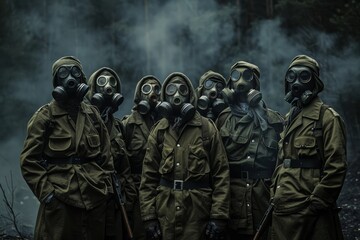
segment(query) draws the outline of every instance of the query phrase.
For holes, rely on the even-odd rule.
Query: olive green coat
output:
[[[229,212],[229,173],[225,150],[222,144],[219,133],[212,121],[201,116],[197,111],[195,116],[184,125],[178,132],[173,130],[165,118],[159,121],[151,132],[147,144],[147,151],[144,159],[142,177],[140,188],[140,195],[141,213],[143,221],[158,219],[160,223],[163,239],[204,239],[205,227],[210,219],[218,219],[227,220]],[[209,187],[196,188],[189,190],[176,190],[159,184],[161,177],[170,181],[181,180],[185,182],[206,183]],[[190,102],[196,106],[195,94],[190,81],[186,76],[179,74],[187,80],[190,91]],[[167,83],[165,79],[162,95]]]
[[[54,192],[55,196],[63,202],[69,205],[80,208],[91,209],[100,204],[107,199],[109,193],[113,193],[110,174],[114,169],[113,161],[110,152],[110,143],[107,131],[96,109],[82,102],[79,111],[76,124],[70,119],[69,114],[59,106],[56,101],[52,101],[51,103],[42,107],[33,115],[28,124],[28,132],[20,158],[21,168],[23,176],[28,185],[41,203],[51,192]],[[50,164],[46,167],[40,163],[46,157],[63,159],[72,156],[87,158],[99,158],[97,162],[94,161],[80,165],[78,164]],[[89,114],[94,114],[98,122],[94,124]],[[53,128],[46,127],[52,119],[53,123]],[[44,139],[46,134],[49,135],[47,140]],[[97,131],[95,124],[99,126]]]
[[[124,139],[123,127],[122,122],[111,114],[107,123],[106,124],[110,138],[111,148],[111,153],[114,162],[114,166],[120,180],[122,190],[125,195],[126,199],[126,206],[129,211],[131,211],[133,207],[134,202],[137,197],[137,192],[133,180],[131,176],[130,165],[128,157],[126,151],[126,145]],[[115,71],[107,67],[103,67],[96,71],[89,77],[88,84],[90,89],[87,95],[88,100],[91,101],[91,99],[96,92],[96,79],[100,76],[102,72],[107,71],[112,73],[118,84],[116,86],[116,92],[121,94],[121,82],[119,77]]]
[[[122,121],[124,126],[124,133],[127,153],[131,168],[131,174],[132,174],[136,189],[138,190],[140,185],[142,168],[144,156],[146,151],[146,144],[150,131],[148,124],[151,125],[155,123],[150,114],[145,116],[140,114],[137,110],[138,103],[141,101],[141,87],[147,80],[152,79],[158,81],[154,76],[149,75],[142,78],[137,84],[134,95],[134,102],[135,104],[130,115],[125,117]],[[134,211],[132,216],[133,222],[134,238],[140,240],[145,238],[145,231],[144,226],[141,219],[140,212],[140,206],[138,198],[138,194],[135,202]]]
[[[272,220],[272,237],[277,240],[288,239],[341,239],[341,230],[334,220],[339,218],[332,209],[336,206],[336,201],[342,188],[347,168],[346,157],[346,140],[344,123],[340,116],[331,108],[327,108],[324,113],[323,118],[319,119],[322,102],[320,98],[316,97],[310,104],[305,106],[302,110],[291,123],[287,125],[281,135],[281,139],[279,143],[278,166],[274,174],[274,180],[272,188],[272,195],[274,199],[275,209]],[[319,156],[316,149],[317,142],[313,134],[314,123],[319,120],[322,124],[322,134],[324,154],[324,160],[321,164],[321,169],[317,168],[295,168],[284,166],[283,159],[301,159],[308,158],[312,161],[319,161]],[[340,236],[336,237],[339,232]]]
[[[270,195],[269,191],[270,179],[275,168],[279,135],[283,126],[283,119],[280,114],[270,109],[266,108],[266,116],[268,127],[265,131],[261,131],[260,126],[256,126],[253,118],[245,114],[241,118],[232,114],[230,108],[226,108],[219,116],[217,123],[227,154],[231,174],[230,180],[231,198],[229,227],[235,234],[253,235],[261,220],[261,219],[269,204]],[[260,176],[252,176],[251,170]]]

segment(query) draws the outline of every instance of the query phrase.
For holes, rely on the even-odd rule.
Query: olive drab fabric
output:
[[[197,111],[193,118],[186,122],[179,132],[173,129],[166,118],[161,119],[154,127],[150,134],[147,144],[147,149],[144,160],[140,192],[141,213],[143,221],[158,220],[161,227],[162,239],[205,239],[205,228],[210,219],[228,220],[229,211],[229,173],[225,150],[222,144],[220,136],[213,122],[201,116]],[[165,89],[171,78],[178,75],[186,81],[190,91],[190,103],[196,106],[195,92],[189,79],[181,73],[173,73],[165,80],[162,90],[162,96],[165,96]],[[170,183],[167,187],[159,182]],[[183,187],[192,184],[192,189]]]
[[[270,179],[275,168],[278,146],[279,134],[282,130],[283,120],[280,114],[272,110],[267,108],[266,112],[267,120],[269,126],[265,132],[262,132],[259,126],[256,126],[252,118],[245,114],[243,117],[238,117],[231,114],[230,108],[226,108],[220,115],[216,123],[218,127],[226,150],[229,163],[230,173],[230,181],[231,197],[230,214],[229,229],[239,234],[252,235],[254,234],[259,223],[269,204],[270,195],[269,191]]]
[[[126,200],[125,205],[126,210],[131,214],[135,202],[137,197],[137,193],[131,174],[130,165],[126,151],[126,147],[124,139],[123,127],[122,122],[111,114],[106,124],[110,138],[111,150],[111,154],[113,158],[114,166],[120,182],[122,193]],[[122,226],[121,212],[109,207],[108,209],[109,213],[107,214],[110,218],[107,230],[107,235],[117,237],[112,240],[121,239],[126,235],[126,230]],[[96,79],[105,71],[111,73],[117,81],[116,89],[116,93],[121,93],[121,81],[116,72],[112,68],[104,67],[96,71],[89,77],[88,84],[90,89],[87,95],[88,100],[90,101],[92,97],[96,92]]]
[[[272,190],[272,196],[274,199],[275,208],[272,220],[272,239],[282,240],[289,239],[299,240],[302,239],[312,239],[316,240],[327,239],[342,239],[342,235],[341,228],[339,224],[338,215],[336,208],[336,201],[339,195],[344,182],[347,167],[346,158],[346,139],[344,123],[339,114],[331,108],[324,108],[323,118],[319,118],[323,103],[319,97],[315,97],[310,104],[304,106],[302,110],[295,118],[292,122],[287,124],[284,130],[281,134],[281,139],[279,143],[278,165],[274,174]],[[323,142],[323,156],[320,156],[321,152],[317,147],[317,141],[314,135],[314,123],[321,120],[322,129],[320,129]],[[309,166],[307,167],[292,166],[296,161],[300,161]],[[288,121],[289,113],[286,118]]]
[[[95,207],[102,202],[106,200],[109,192],[113,193],[112,189],[110,173],[113,171],[114,167],[112,158],[110,154],[110,144],[107,131],[98,114],[96,109],[89,105],[81,103],[76,124],[71,120],[70,122],[68,113],[60,107],[56,101],[52,101],[50,104],[42,107],[33,115],[28,124],[28,132],[20,158],[22,172],[25,179],[31,189],[41,203],[47,195],[54,191],[56,197],[65,203],[72,206],[81,208],[90,209]],[[50,164],[44,165],[42,160],[53,159],[64,159],[72,156],[94,159],[88,163],[80,165],[76,164]],[[99,133],[88,114],[93,114],[97,117],[100,131]],[[48,141],[44,141],[44,134],[49,130]],[[48,125],[51,121],[53,126],[49,129]]]
[[[128,157],[126,153],[126,146],[124,138],[124,127],[121,121],[112,115],[109,121],[110,123],[108,128],[108,132],[110,137],[111,147],[111,151],[113,158],[114,165],[115,169],[118,174],[120,181],[122,189],[125,194],[127,202],[127,208],[131,209],[133,204],[136,198],[136,190],[131,175],[130,165]],[[115,78],[118,83],[116,86],[117,90],[116,91],[117,93],[121,93],[121,81],[119,77],[116,72],[112,69],[107,67],[103,67],[96,71],[89,77],[88,84],[90,88],[87,97],[89,100],[96,92],[96,79],[100,76],[102,72],[107,71],[111,73]]]
[[[28,132],[20,158],[21,168],[23,176],[30,188],[41,203],[38,213],[34,238],[58,240],[65,238],[69,239],[81,236],[85,239],[103,239],[105,228],[105,212],[109,194],[113,193],[110,173],[114,171],[113,161],[110,152],[110,145],[108,133],[96,109],[82,102],[78,113],[76,124],[70,117],[68,113],[60,107],[56,101],[52,101],[38,110],[32,117],[28,124]],[[67,161],[71,156],[74,160],[78,158],[90,161],[82,164],[62,163],[60,161]],[[55,194],[50,203],[46,203],[45,199],[51,194]],[[87,223],[84,223],[84,217],[88,218]],[[95,116],[95,123],[90,115]],[[56,163],[47,162],[50,160],[58,162]]]
[[[278,147],[278,143],[283,126],[283,118],[279,113],[267,107],[265,103],[261,100],[259,105],[262,110],[262,117],[266,123],[264,128],[259,124],[250,110],[248,112],[244,111],[234,114],[231,107],[226,108],[219,116],[216,123],[226,150],[229,163],[230,173],[230,185],[231,193],[229,231],[229,239],[236,239],[240,236],[245,239],[252,239],[261,220],[269,204],[270,196],[269,189],[271,176],[275,168]],[[260,70],[256,65],[243,61],[239,61],[231,67],[231,70],[240,67],[245,67],[251,69],[254,75],[254,83],[253,88],[260,91]],[[234,102],[235,105],[240,103]]]
[[[127,153],[129,160],[131,168],[131,172],[137,191],[138,191],[140,185],[142,168],[144,156],[146,151],[146,144],[150,131],[149,125],[155,124],[155,119],[153,119],[151,114],[143,115],[138,112],[137,107],[138,104],[141,100],[141,88],[147,81],[151,80],[155,80],[161,86],[160,81],[153,76],[149,75],[142,78],[137,84],[134,95],[134,102],[135,104],[130,115],[123,118],[122,122],[124,126],[124,133]],[[137,196],[132,216],[133,220],[134,228],[134,237],[137,239],[145,239],[145,231],[144,226],[141,219],[139,201]]]

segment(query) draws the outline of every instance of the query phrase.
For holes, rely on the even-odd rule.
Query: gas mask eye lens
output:
[[[234,69],[231,73],[230,77],[232,81],[238,81],[236,80],[240,79],[241,73],[239,71],[235,70]]]
[[[60,79],[65,79],[69,74],[69,72],[67,68],[65,67],[60,67],[58,70],[57,74]]]
[[[250,69],[246,69],[242,74],[244,80],[247,81],[251,81],[253,78],[253,74],[251,70]]]
[[[184,96],[186,96],[188,93],[188,89],[186,85],[182,84],[180,84],[178,89],[180,94]]]
[[[79,78],[81,75],[81,71],[77,66],[73,66],[71,69],[71,73],[74,77]]]
[[[302,83],[306,83],[310,81],[311,77],[311,73],[309,71],[303,70],[305,71],[301,71],[299,75],[299,79]]]
[[[144,84],[141,89],[142,93],[147,95],[148,94],[151,92],[152,88],[150,84]]]
[[[214,83],[212,80],[209,79],[204,82],[204,87],[207,89],[209,89],[213,87]]]
[[[169,95],[174,95],[177,90],[177,88],[175,84],[169,84],[168,86],[167,84],[166,90],[166,94]]]
[[[117,82],[115,78],[111,76],[109,78],[109,83],[112,87],[116,87],[117,86]]]
[[[154,91],[156,95],[160,95],[160,86],[158,85],[155,85],[154,88],[153,92]]]
[[[105,86],[106,82],[107,84],[107,79],[103,76],[99,76],[101,77],[98,77],[97,81],[97,85],[101,87],[104,86]]]
[[[296,74],[293,70],[289,70],[286,75],[286,78],[287,82],[291,83],[295,81],[296,79]]]

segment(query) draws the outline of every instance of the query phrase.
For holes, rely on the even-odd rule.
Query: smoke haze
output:
[[[307,54],[319,61],[321,71],[320,78],[324,81],[325,89],[321,95],[326,103],[333,106],[344,118],[347,123],[354,121],[358,124],[347,126],[350,136],[349,159],[350,163],[358,158],[359,152],[352,141],[358,140],[360,116],[346,111],[343,100],[347,94],[360,90],[359,75],[359,55],[355,52],[356,44],[350,42],[341,50],[335,49],[335,36],[308,29],[290,36],[282,30],[279,19],[266,20],[256,23],[250,30],[239,35],[235,34],[235,22],[231,16],[237,13],[233,5],[219,5],[215,0],[201,1],[104,1],[73,1],[67,0],[55,1],[39,0],[39,5],[21,8],[21,1],[7,0],[6,5],[13,13],[4,24],[3,28],[8,30],[9,35],[0,37],[1,48],[12,48],[18,60],[14,62],[7,62],[7,56],[0,56],[2,68],[0,81],[1,122],[3,137],[0,141],[1,150],[0,155],[0,183],[5,184],[4,178],[12,171],[14,183],[19,191],[28,192],[27,186],[22,178],[19,166],[19,158],[26,132],[26,123],[37,109],[51,100],[52,82],[51,66],[56,59],[66,55],[73,55],[80,59],[87,77],[102,66],[112,67],[121,78],[123,93],[125,100],[116,116],[121,117],[129,113],[133,104],[133,94],[137,81],[145,75],[152,74],[162,81],[173,71],[184,72],[196,86],[201,75],[210,69],[219,73],[228,78],[231,65],[241,59],[258,65],[261,71],[261,88],[264,99],[270,108],[285,114],[289,107],[283,99],[284,93],[284,76],[291,59],[298,54]],[[16,202],[20,208],[23,195],[28,196],[30,208],[20,215],[27,225],[34,225],[37,211],[36,202],[30,193],[20,195]],[[359,98],[353,100],[355,106],[359,106]]]

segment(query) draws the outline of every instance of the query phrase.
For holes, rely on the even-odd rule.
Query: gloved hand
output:
[[[158,220],[149,220],[144,223],[145,227],[146,235],[146,239],[149,240],[160,240],[161,238],[161,230],[160,225]]]
[[[226,236],[226,230],[227,222],[226,220],[222,220],[210,219],[206,227],[205,234],[207,239],[210,240],[224,240]]]

